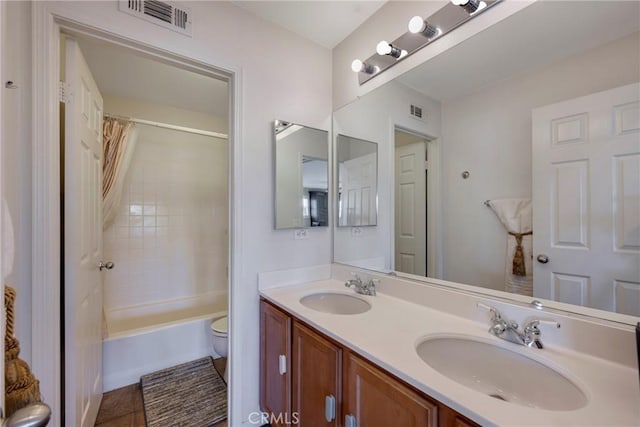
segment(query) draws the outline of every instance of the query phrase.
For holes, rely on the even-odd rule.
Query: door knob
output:
[[[51,413],[49,406],[43,403],[35,403],[27,406],[16,411],[8,418],[1,422],[1,427],[41,427],[46,426],[50,419]]]
[[[545,264],[549,262],[549,258],[548,256],[544,254],[541,254],[537,256],[537,261],[543,264]]]
[[[114,263],[110,261],[106,262],[100,261],[99,266],[100,271],[102,271],[104,269],[110,270],[114,268],[115,264]]]

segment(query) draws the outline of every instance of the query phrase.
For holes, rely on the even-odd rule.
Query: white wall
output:
[[[635,82],[640,79],[640,32],[550,65],[480,89],[475,93],[442,103],[443,169],[443,229],[444,279],[457,282],[503,290],[506,250],[506,237],[504,229],[495,216],[482,202],[487,199],[531,197],[531,110],[541,106]],[[464,181],[459,174],[467,169],[471,177]]]
[[[121,207],[112,224],[104,231],[104,258],[117,264],[115,268],[104,275],[104,305],[106,311],[144,304],[161,303],[168,300],[187,299],[196,305],[199,298],[211,293],[227,293],[228,231],[228,149],[226,140],[142,125],[138,125],[139,132],[131,164],[125,179]]]
[[[395,205],[392,197],[394,160],[394,128],[398,126],[435,138],[440,137],[440,103],[424,95],[397,82],[392,82],[342,108],[334,113],[334,137],[340,134],[378,143],[378,218],[376,227],[361,227],[362,234],[352,235],[351,227],[339,227],[335,229],[334,242],[334,259],[339,262],[373,268],[391,269],[391,253],[393,230],[393,214]],[[423,120],[417,119],[409,114],[411,104],[423,106]]]
[[[242,84],[240,92],[240,117],[241,133],[235,143],[243,174],[233,183],[243,192],[236,194],[241,208],[236,214],[235,221],[241,228],[238,236],[242,248],[237,276],[234,280],[232,307],[232,329],[238,334],[231,337],[233,352],[232,402],[231,413],[236,426],[252,412],[258,409],[259,329],[257,274],[260,272],[330,263],[331,257],[329,229],[312,229],[308,240],[294,240],[292,231],[273,231],[273,197],[271,121],[276,118],[325,129],[330,125],[331,101],[331,51],[258,18],[227,2],[188,2],[194,16],[193,37],[188,37],[119,12],[115,1],[102,2],[45,2],[47,8],[59,15],[165,51],[187,56],[194,60],[238,71]],[[19,52],[27,58],[32,54],[28,47]],[[31,31],[30,25],[24,25],[24,31]],[[26,176],[31,172],[26,168],[22,172]]]
[[[15,258],[12,273],[6,280],[6,284],[13,286],[17,290],[16,311],[16,335],[20,342],[21,352],[19,356],[30,364],[31,358],[31,178],[31,80],[31,60],[30,53],[31,33],[30,29],[31,15],[31,4],[27,2],[5,2],[6,19],[3,23],[2,46],[3,75],[5,79],[14,81],[19,89],[5,89],[3,80],[1,89],[4,97],[2,147],[3,196],[6,200],[13,222],[15,242]]]

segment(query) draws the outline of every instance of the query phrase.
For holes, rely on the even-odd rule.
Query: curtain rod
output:
[[[108,113],[104,113],[104,116],[117,119],[126,120],[135,123],[174,130],[179,131],[195,134],[207,136],[224,139],[228,139],[228,135],[226,134],[210,131],[208,131],[192,128],[169,124],[141,119],[134,118],[118,115]]]

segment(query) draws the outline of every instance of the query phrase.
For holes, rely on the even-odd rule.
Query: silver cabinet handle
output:
[[[543,264],[545,264],[549,262],[549,258],[548,256],[544,254],[541,254],[537,256],[537,261]]]
[[[325,418],[327,422],[330,422],[334,420],[336,415],[336,404],[335,397],[332,395],[327,395],[329,396],[325,396]]]
[[[279,355],[279,371],[280,375],[283,375],[287,372],[286,355]]]
[[[355,416],[349,414],[345,416],[345,427],[357,427],[356,420]]]
[[[110,270],[114,268],[115,264],[111,261],[103,262],[105,261],[100,261],[98,266],[101,272],[104,269]]]
[[[42,427],[46,426],[50,419],[51,413],[49,406],[43,403],[35,403],[27,406],[16,411],[8,418],[1,422],[1,427]]]

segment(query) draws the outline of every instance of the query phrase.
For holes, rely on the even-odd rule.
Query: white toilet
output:
[[[214,351],[220,356],[226,358],[228,353],[228,320],[227,316],[216,319],[214,319],[210,325],[212,346]],[[227,370],[226,367],[223,376],[225,382],[227,382]]]

